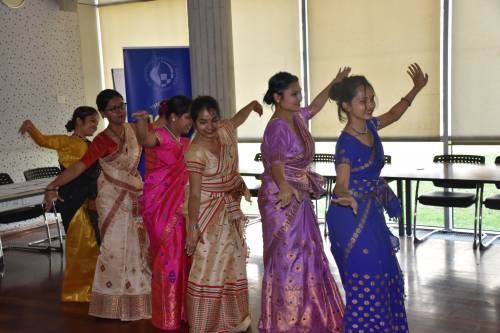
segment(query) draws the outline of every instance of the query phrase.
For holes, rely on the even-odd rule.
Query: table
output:
[[[3,185],[0,186],[0,212],[18,209],[24,207],[32,206],[41,204],[43,202],[44,190],[47,186],[54,178],[46,178]],[[48,239],[32,242],[28,244],[28,247],[2,247],[1,238],[0,241],[0,261],[3,261],[3,250],[13,249],[26,250],[39,250],[43,252],[50,251],[54,249],[58,251],[62,251],[62,235],[58,222],[58,228],[60,245],[56,247],[53,247],[51,241],[53,237],[50,234],[48,222],[46,222],[47,235]],[[47,246],[38,245],[47,241],[49,241]]]
[[[389,180],[396,180],[398,183],[398,196],[402,201],[404,208],[404,219],[406,226],[406,235],[411,236],[412,232],[412,223],[411,218],[412,214],[411,185],[411,181],[416,180],[424,181],[443,180],[468,180],[477,181],[484,184],[500,182],[500,166],[494,165],[486,165],[439,163],[427,163],[420,166],[416,166],[401,164],[386,164],[382,170],[381,176]],[[321,163],[311,163],[311,169],[325,177],[335,181],[336,175],[335,168],[332,163]],[[245,176],[260,175],[263,171],[263,166],[261,162],[253,162],[240,165],[240,173]],[[403,236],[404,234],[400,224],[400,235]],[[404,197],[402,194],[403,181],[404,183]]]
[[[40,179],[3,185],[0,186],[0,212],[2,212],[33,205],[40,204],[43,200],[44,190],[49,183],[54,179],[52,178],[43,178],[45,179]]]

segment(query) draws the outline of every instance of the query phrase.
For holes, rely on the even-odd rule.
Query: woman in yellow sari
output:
[[[66,261],[61,296],[61,302],[89,302],[91,297],[91,290],[97,257],[99,252],[96,237],[98,233],[95,228],[97,221],[97,215],[95,210],[96,182],[99,172],[95,164],[90,169],[71,182],[60,188],[60,195],[64,200],[59,207],[66,235],[65,252]],[[94,108],[86,106],[76,108],[71,119],[66,125],[67,132],[74,132],[70,135],[43,135],[30,120],[24,121],[18,132],[22,134],[28,133],[37,145],[57,151],[60,165],[63,170],[78,162],[86,152],[90,142],[85,138],[93,135],[96,131],[99,120],[97,112]]]
[[[186,156],[186,160],[189,174],[188,221],[188,237],[186,243],[187,254],[193,258],[187,286],[188,321],[191,333],[228,332],[246,331],[250,324],[250,318],[248,302],[248,285],[246,273],[247,248],[244,237],[246,219],[240,208],[240,201],[243,194],[249,199],[249,193],[238,171],[238,158],[236,128],[244,122],[252,110],[262,115],[262,106],[256,101],[251,102],[229,120],[220,121],[218,102],[210,96],[197,97],[192,103],[191,114],[196,132]]]

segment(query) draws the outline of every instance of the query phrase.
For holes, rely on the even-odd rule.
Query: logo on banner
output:
[[[176,77],[176,72],[175,68],[167,59],[163,58],[158,58],[151,61],[145,66],[145,70],[144,74],[146,82],[151,86],[156,88],[165,89],[169,87],[175,83]]]

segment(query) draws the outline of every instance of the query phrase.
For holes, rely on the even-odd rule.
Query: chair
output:
[[[245,183],[252,197],[257,197],[261,186],[260,176],[251,177],[247,176],[244,176]],[[262,162],[262,155],[261,153],[257,153],[254,158],[254,161],[258,162]],[[260,222],[260,215],[259,217],[253,218],[249,221],[249,225],[254,224]]]
[[[58,236],[51,236],[50,231],[50,227],[47,219],[44,213],[45,223],[47,238],[35,241],[28,243],[29,248],[30,247],[49,250],[54,249],[58,250],[62,252],[63,248],[63,237],[59,219],[55,203],[53,206],[53,212],[56,219],[56,223],[58,231]],[[23,172],[26,181],[54,177],[60,174],[61,172],[60,168],[56,167],[41,167],[27,170]],[[59,239],[60,245],[57,247],[52,246],[52,239]],[[39,245],[46,242],[50,243],[47,246]]]
[[[326,219],[326,214],[327,214],[333,188],[335,181],[333,178],[325,178],[325,193],[319,198],[315,200],[315,208],[316,216],[318,216],[318,204],[319,200],[325,199],[325,206],[324,229],[324,238],[328,235]],[[335,162],[335,155],[326,153],[318,153],[313,156],[313,163],[332,163],[332,166]]]
[[[28,181],[38,179],[48,178],[57,176],[61,173],[60,169],[57,167],[44,167],[40,168],[30,169],[23,172],[24,176],[27,182]]]
[[[478,234],[479,244],[480,250],[484,250],[490,247],[496,239],[500,238],[500,234],[493,237],[487,242],[483,243],[482,241],[483,235],[482,230],[483,214],[482,216],[483,206],[489,209],[500,210],[500,194],[495,194],[497,195],[490,196],[484,199],[480,207],[479,218],[479,229]],[[497,156],[495,160],[495,165],[500,165],[500,156]],[[500,189],[500,182],[496,182],[495,185],[497,189]]]
[[[420,195],[418,193],[420,181],[417,181],[416,187],[415,198],[414,218],[413,225],[414,242],[419,243],[424,241],[430,236],[435,233],[443,231],[443,229],[436,229],[427,233],[419,239],[417,236],[416,231],[417,209],[418,203],[425,205],[443,207],[450,207],[465,208],[474,205],[475,209],[474,226],[474,242],[473,247],[477,248],[476,237],[478,214],[479,194],[482,193],[482,183],[470,180],[433,180],[434,186],[443,188],[443,191],[436,191]],[[473,164],[484,164],[485,160],[484,156],[470,155],[438,155],[434,157],[434,163]],[[448,191],[448,189],[475,189],[475,193],[466,192]]]

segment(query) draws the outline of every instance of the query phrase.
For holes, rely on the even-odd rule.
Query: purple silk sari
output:
[[[317,197],[323,193],[323,178],[308,169],[314,155],[314,142],[311,135],[307,129],[306,122],[310,117],[309,109],[302,109],[294,117],[294,123],[299,135],[292,132],[287,123],[280,119],[272,119],[266,128],[261,149],[265,171],[262,176],[262,185],[258,199],[262,222],[264,245],[264,273],[262,291],[262,312],[259,324],[259,332],[340,332],[344,307],[341,296],[329,268],[312,203],[311,197]],[[279,208],[276,203],[279,190],[271,175],[271,166],[278,163],[284,165],[286,180],[300,192],[300,201],[294,198],[286,208]]]

